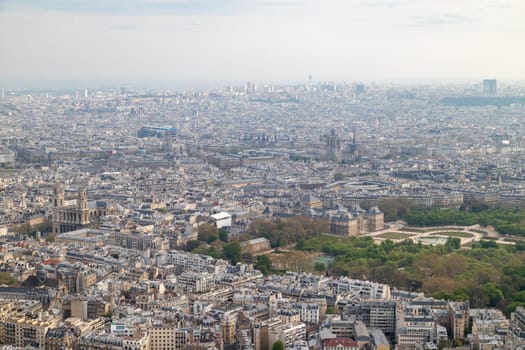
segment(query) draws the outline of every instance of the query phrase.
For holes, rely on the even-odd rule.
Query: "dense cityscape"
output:
[[[525,205],[524,173],[525,127],[525,90],[522,85],[487,79],[476,83],[411,85],[317,82],[310,77],[303,85],[262,85],[250,82],[214,90],[176,91],[121,87],[109,89],[45,90],[2,89],[0,99],[0,343],[3,349],[119,349],[274,350],[441,349],[451,347],[480,350],[517,349],[525,347],[524,244],[519,228],[512,231],[497,210],[520,214]],[[502,267],[513,282],[493,281],[487,264],[475,276],[463,277],[483,284],[480,296],[473,289],[461,289],[458,258],[483,252],[496,264],[496,256],[511,256]],[[492,213],[500,222],[444,222],[438,227],[427,227],[417,215],[452,213]],[[391,267],[387,261],[401,250],[422,255]],[[433,275],[439,260],[454,283]],[[408,267],[423,276],[420,280],[399,280]],[[361,249],[368,250],[359,262],[348,263]],[[380,249],[382,262],[367,261]],[[354,250],[338,248],[345,243]]]

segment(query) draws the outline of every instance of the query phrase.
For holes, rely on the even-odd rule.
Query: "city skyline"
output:
[[[525,79],[525,51],[519,44],[525,25],[520,17],[525,5],[517,1],[367,1],[224,1],[146,0],[120,1],[7,1],[0,3],[0,46],[4,49],[0,59],[0,78],[9,86],[28,86],[71,85],[75,82],[91,86],[99,84],[133,84],[154,85],[158,82],[197,86],[239,81],[276,82],[306,82],[310,73],[315,80],[354,81],[430,81],[457,80],[478,81],[489,78],[518,81]]]

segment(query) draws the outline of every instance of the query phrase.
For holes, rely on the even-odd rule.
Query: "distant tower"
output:
[[[331,161],[339,162],[342,160],[342,156],[341,139],[336,134],[335,129],[331,129],[330,135],[326,136],[327,152],[328,159],[333,160]]]
[[[253,93],[257,92],[257,85],[255,83],[247,82],[244,87],[245,94],[246,93]]]
[[[345,155],[345,159],[348,160],[355,160],[357,155],[357,149],[356,136],[357,132],[354,128],[352,138],[352,143],[346,145]]]
[[[1,99],[4,100],[5,98],[5,88],[2,88],[1,91]]]
[[[88,97],[88,89],[85,89],[84,92],[84,98],[87,99]]]
[[[171,158],[173,155],[172,137],[172,133],[170,132],[166,132],[165,135],[165,143],[164,145],[165,149],[166,157]]]
[[[483,80],[483,93],[487,95],[495,95],[497,92],[497,83],[496,79],[485,79],[487,80]]]
[[[360,83],[359,83],[354,86],[354,91],[357,95],[358,94],[364,93],[365,89],[365,88],[364,84]]]

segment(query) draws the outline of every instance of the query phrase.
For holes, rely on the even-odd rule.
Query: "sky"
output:
[[[0,84],[111,84],[167,82],[177,84],[252,82],[306,82],[311,74],[314,81],[435,81],[496,79],[501,80],[525,80],[525,1],[521,0],[0,0]]]

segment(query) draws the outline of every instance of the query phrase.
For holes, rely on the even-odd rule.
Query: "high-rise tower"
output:
[[[496,79],[487,79],[483,80],[483,93],[489,95],[495,95],[497,92],[497,83]]]

